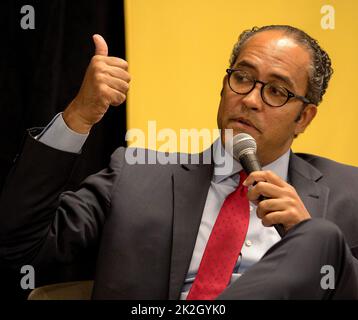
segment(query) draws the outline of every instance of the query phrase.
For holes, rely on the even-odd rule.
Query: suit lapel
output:
[[[298,156],[291,152],[288,175],[289,182],[296,190],[312,217],[319,218],[324,218],[326,214],[327,210],[329,190],[327,186],[317,183],[318,180],[322,177],[322,173],[309,163]]]
[[[169,292],[169,299],[178,299],[187,272],[189,267],[199,228],[203,211],[211,181],[214,166],[210,164],[205,165],[201,164],[199,165],[188,165],[182,166],[181,170],[174,173],[173,178],[174,208],[174,213],[172,251],[171,262]]]

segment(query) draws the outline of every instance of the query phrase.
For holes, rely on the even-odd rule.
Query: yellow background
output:
[[[157,130],[170,127],[178,132],[180,128],[216,128],[216,117],[223,77],[227,67],[232,48],[242,30],[257,26],[272,24],[289,24],[301,28],[318,40],[321,45],[329,54],[333,62],[334,74],[317,116],[305,133],[294,142],[293,151],[318,154],[338,161],[358,166],[357,130],[358,110],[358,89],[356,88],[358,80],[358,0],[298,0],[294,1],[280,0],[257,0],[253,1],[233,0],[125,0],[127,59],[129,63],[132,79],[130,92],[128,98],[128,128],[140,128],[146,131],[148,120],[157,120]],[[321,28],[321,7],[325,5],[332,5],[335,10],[335,30]]]

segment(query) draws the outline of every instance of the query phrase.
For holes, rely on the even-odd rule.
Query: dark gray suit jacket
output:
[[[113,154],[108,168],[87,178],[76,192],[65,192],[77,155],[56,150],[42,144],[28,136],[4,188],[0,203],[0,262],[14,266],[33,264],[36,270],[49,270],[56,265],[64,267],[92,253],[98,253],[93,297],[103,299],[178,299],[191,259],[213,171],[213,164],[165,165],[129,165],[124,158],[126,148],[119,148]],[[291,153],[288,180],[296,189],[312,217],[328,219],[340,227],[354,256],[358,258],[358,169],[312,155]]]

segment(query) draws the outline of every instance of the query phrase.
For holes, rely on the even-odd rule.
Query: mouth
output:
[[[245,118],[241,117],[237,118],[232,119],[232,120],[237,128],[245,130],[254,130],[261,133],[261,131],[249,120]]]

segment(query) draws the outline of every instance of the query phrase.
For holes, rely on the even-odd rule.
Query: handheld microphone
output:
[[[248,176],[252,172],[257,171],[261,171],[262,169],[260,164],[257,158],[256,153],[257,148],[255,139],[248,134],[244,133],[239,133],[233,137],[232,148],[233,146],[233,156],[236,160],[240,162],[244,170]],[[286,233],[283,225],[280,224],[273,225],[282,238]],[[259,201],[266,199],[265,197],[261,195],[258,200]],[[254,185],[257,183],[255,181]]]

